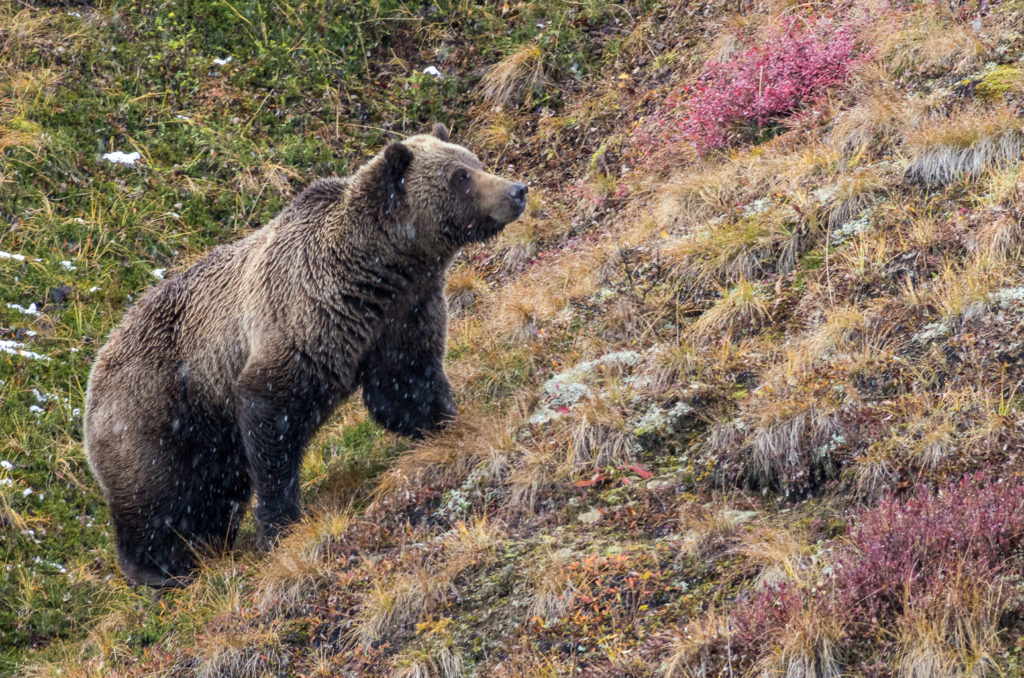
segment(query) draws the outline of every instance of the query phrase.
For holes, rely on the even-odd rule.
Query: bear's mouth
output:
[[[518,215],[508,221],[499,221],[490,216],[482,217],[472,222],[466,227],[465,236],[467,240],[475,242],[485,240],[497,234],[509,223],[520,215]]]

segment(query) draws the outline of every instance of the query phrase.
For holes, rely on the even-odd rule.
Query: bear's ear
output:
[[[384,149],[370,179],[371,183],[370,189],[378,193],[382,214],[387,215],[404,199],[405,191],[405,185],[404,176],[413,159],[413,153],[408,147],[399,142],[392,142]]]
[[[435,137],[444,142],[449,142],[450,138],[449,130],[447,128],[443,123],[437,122],[431,127],[431,132]]]

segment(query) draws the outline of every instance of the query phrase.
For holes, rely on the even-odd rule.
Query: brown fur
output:
[[[188,270],[151,290],[127,313],[99,354],[90,377],[86,403],[86,450],[89,463],[110,504],[122,570],[133,580],[155,586],[172,585],[190,572],[197,547],[230,545],[254,489],[263,544],[272,541],[280,528],[300,516],[298,470],[307,441],[345,398],[361,385],[368,409],[379,423],[402,434],[418,435],[443,425],[455,412],[451,391],[441,365],[446,336],[446,311],[443,293],[445,268],[462,245],[492,236],[522,213],[526,187],[486,173],[470,151],[447,142],[444,126],[389,146],[350,177],[317,180],[268,225],[238,242],[218,247]]]

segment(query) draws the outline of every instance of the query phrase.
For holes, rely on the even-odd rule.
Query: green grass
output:
[[[346,173],[395,135],[414,133],[433,120],[466,127],[480,65],[495,62],[525,43],[538,43],[555,80],[583,74],[603,59],[587,31],[612,19],[618,10],[603,3],[534,3],[505,17],[492,3],[438,1],[426,6],[394,0],[359,2],[230,0],[154,3],[100,2],[92,6],[25,10],[9,0],[0,0],[0,141],[0,195],[0,251],[22,255],[26,260],[0,259],[0,339],[17,341],[49,360],[0,353],[0,458],[13,466],[0,471],[0,673],[9,674],[33,651],[60,639],[82,638],[96,617],[122,605],[130,609],[140,598],[123,586],[116,602],[107,581],[118,576],[106,509],[83,457],[81,408],[91,360],[126,307],[156,281],[152,270],[183,268],[209,247],[238,237],[267,221],[313,177]],[[320,440],[321,452],[307,470],[309,484],[331,486],[332,479],[373,477],[398,450],[368,423],[346,428],[339,440]],[[160,636],[160,620],[143,613],[137,643]],[[139,151],[142,159],[132,167],[108,163],[102,153]],[[533,103],[558,108],[562,89],[552,88]],[[27,315],[6,305],[37,306],[40,316]],[[445,74],[440,80],[421,71],[434,64]]]

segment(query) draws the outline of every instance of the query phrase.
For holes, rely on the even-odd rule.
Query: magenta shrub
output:
[[[656,113],[637,132],[636,143],[639,156],[646,157],[668,146],[691,142],[699,153],[729,145],[738,139],[751,138],[759,127],[772,124],[822,96],[830,87],[846,81],[858,57],[856,38],[849,28],[828,18],[806,19],[790,16],[784,18],[763,42],[753,45],[724,63],[709,61],[695,88],[684,87],[679,96],[670,96],[661,110]]]
[[[850,526],[850,535],[854,548],[838,560],[835,570],[836,599],[840,606],[857,606],[865,620],[885,618],[905,612],[907,606],[927,606],[930,601],[947,599],[963,576],[975,581],[995,581],[1009,570],[1024,540],[1024,486],[1020,483],[986,483],[982,476],[972,476],[948,486],[936,495],[920,486],[907,501],[888,500],[864,514]]]
[[[919,486],[906,501],[891,497],[850,522],[847,543],[836,543],[832,574],[823,585],[811,590],[792,582],[759,589],[738,600],[731,616],[734,648],[739,656],[753,660],[798,614],[810,612],[816,617],[832,619],[845,629],[845,644],[883,650],[886,639],[895,637],[893,624],[904,614],[961,601],[964,586],[997,585],[1020,573],[1024,540],[1024,484],[1020,482],[991,482],[980,474],[959,480],[936,493]]]

